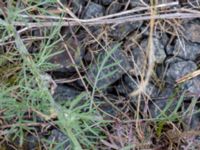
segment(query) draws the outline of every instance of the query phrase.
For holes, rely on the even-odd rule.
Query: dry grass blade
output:
[[[200,75],[200,70],[196,70],[196,71],[190,73],[176,80],[177,84],[179,84],[187,81]]]
[[[83,23],[99,21],[107,19],[109,19],[122,16],[127,15],[134,13],[137,13],[143,11],[148,11],[153,7],[143,7],[141,8],[137,8],[121,12],[117,13],[104,16],[90,19],[78,19],[79,21]],[[61,19],[67,21],[77,21],[77,17],[76,20],[73,16],[73,18],[69,18],[63,17],[62,18],[57,16],[39,16],[41,15],[33,16],[29,16],[22,14],[23,15],[19,15],[24,18],[28,18],[32,17],[40,19],[54,19],[59,20]],[[157,8],[162,8],[169,7],[178,6],[178,2],[171,2],[173,3],[168,3],[155,6]],[[61,6],[63,4],[58,1],[58,2]],[[142,15],[141,13],[140,15]]]
[[[140,16],[135,17],[134,15],[129,15],[131,16],[120,17],[112,19],[102,19],[104,20],[86,22],[82,21],[79,19],[78,19],[75,21],[67,21],[62,22],[62,26],[77,26],[81,24],[87,26],[101,25],[112,24],[120,24],[130,22],[142,21],[149,20],[153,17],[149,15],[145,16]],[[153,18],[156,19],[182,19],[195,18],[199,18],[200,16],[200,15],[198,12],[197,14],[191,13],[170,13],[168,14],[164,14],[154,15]],[[54,27],[60,25],[60,22],[59,22],[53,21],[55,22],[49,22],[31,23],[17,22],[13,22],[13,25],[18,26],[20,26],[32,28],[51,27]]]

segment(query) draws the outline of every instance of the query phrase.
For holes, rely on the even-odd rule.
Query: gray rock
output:
[[[124,78],[124,85],[128,86],[127,87],[128,93],[133,92],[135,90],[137,90],[138,86],[138,81],[136,81],[136,80],[132,78],[132,79],[128,76],[126,75]]]
[[[184,113],[186,114],[183,116],[183,120],[184,124],[183,123],[185,130],[189,130],[191,129],[195,130],[199,128],[200,124],[200,113],[198,112],[198,108],[199,107],[195,106],[188,111],[188,110],[190,106],[191,105],[187,104],[184,106],[183,114]],[[185,113],[186,111],[189,113]],[[192,106],[192,103],[191,104]],[[194,113],[196,114],[193,114]]]
[[[98,4],[91,2],[90,2],[85,9],[82,17],[84,19],[89,19],[97,17],[102,16],[105,14],[105,8],[102,6]]]
[[[113,14],[119,12],[121,10],[122,6],[119,2],[115,1],[113,2],[109,5],[109,6],[106,11],[106,14]]]
[[[174,63],[185,61],[184,60],[178,57],[173,56],[173,57],[168,58],[165,62],[165,65],[175,64]]]
[[[172,82],[172,83],[176,80],[191,72],[196,70],[197,68],[197,66],[194,62],[190,61],[180,61],[178,62],[177,62],[170,64],[169,69],[167,71],[166,76],[167,80],[173,81]]]
[[[158,100],[153,102],[149,107],[150,112],[152,117],[155,118],[161,115],[161,116],[165,117],[171,114],[173,114],[171,113],[175,110],[177,103],[177,102],[173,100],[169,101],[171,100],[166,100],[167,99],[163,100]],[[163,112],[162,111],[166,109],[167,106],[167,109],[164,113],[164,114],[162,114]]]
[[[82,9],[85,4],[85,0],[73,0],[72,3],[73,11],[74,13],[78,12]]]
[[[164,4],[174,2],[176,0],[161,0],[156,2],[158,3],[156,4]]]
[[[69,138],[63,133],[59,130],[58,129],[54,129],[50,131],[50,136],[49,134],[48,140],[52,142],[50,143],[53,144],[55,150],[66,149],[68,146],[69,148],[70,143]]]
[[[199,95],[200,91],[200,77],[197,77],[193,78],[189,80],[187,80],[187,81],[183,83],[182,88],[182,89],[187,91],[190,92],[191,95],[193,95],[193,97],[200,97],[200,93]]]
[[[155,60],[157,64],[159,64],[163,63],[164,59],[165,61],[166,56],[165,49],[164,51],[164,46],[159,39],[155,38],[153,39],[154,45],[154,50]]]
[[[107,60],[104,65],[104,69],[100,70],[100,72],[99,73],[99,68],[105,60],[105,58],[107,55],[107,53],[105,52],[100,53],[96,64],[94,62],[92,65],[89,69],[87,74],[88,78],[92,85],[94,85],[96,77],[97,77],[98,74],[98,80],[97,85],[96,83],[97,88],[101,88],[106,87],[118,80],[121,76],[125,73],[124,70],[127,71],[131,68],[126,56],[123,53],[121,47],[118,47],[111,55]],[[113,49],[114,45],[110,48]],[[118,65],[119,63],[121,66],[121,67]],[[111,65],[110,67],[105,67],[108,66]],[[110,75],[108,74],[113,73]],[[113,59],[114,57],[114,61]],[[115,65],[112,65],[113,64]]]
[[[167,45],[166,48],[166,54],[169,55],[173,55],[174,48],[175,47],[171,45]]]
[[[118,92],[127,96],[132,92],[137,90],[139,85],[139,81],[138,81],[134,78],[131,79],[129,76],[125,75],[121,84],[119,84],[117,88]],[[157,91],[158,92],[156,87],[151,83],[149,83],[146,88],[145,94],[146,94],[151,97],[152,95],[152,97],[156,96]]]
[[[185,61],[182,59],[174,56],[172,57],[171,57],[165,60],[164,67],[163,65],[162,70],[157,70],[158,76],[161,77],[162,81],[164,78],[165,80],[164,79],[165,83],[172,84],[173,85],[174,84],[174,80],[169,78],[169,77],[166,76],[166,74],[169,69],[170,65],[175,63]]]
[[[39,142],[38,137],[32,135],[28,135],[28,137],[27,135],[25,139],[26,141],[24,145],[24,149],[33,150],[37,149],[37,148],[40,143],[40,140]]]
[[[145,94],[146,94],[152,98],[154,98],[156,95],[157,97],[158,91],[157,87],[153,84],[152,83],[148,83],[148,84],[146,88]]]
[[[104,110],[102,112],[103,114],[102,115],[105,120],[109,120],[114,119],[112,117],[113,115],[113,117],[117,115],[117,113],[116,109],[113,108],[110,104],[106,103],[102,103],[102,98],[101,100],[95,100],[97,103],[99,101],[99,103],[98,107],[102,110]]]
[[[85,0],[73,0],[72,2],[71,0],[71,4],[70,7],[74,13],[80,12],[79,11],[79,9],[80,11],[85,4]],[[63,5],[67,6],[69,3],[69,1],[65,0],[60,0]]]
[[[146,66],[148,61],[147,50],[147,46],[148,44],[147,39],[146,39],[141,42],[141,48],[137,47],[137,48],[132,49],[132,60],[134,64],[135,74],[136,75],[140,75],[140,74],[145,72]],[[154,47],[153,49],[155,57],[155,61],[158,65],[159,64],[163,63],[166,57],[166,56],[165,52],[164,47],[161,43],[157,38],[155,38],[153,39],[154,43]]]
[[[141,26],[142,22],[135,22],[133,23],[128,23],[116,25],[115,27],[111,28],[110,29],[108,33],[109,33],[109,36],[116,40],[123,40],[127,35],[136,30]]]
[[[133,8],[141,6],[144,6],[141,2],[140,0],[131,0],[130,2],[130,6]],[[145,1],[147,0],[143,0]]]
[[[197,65],[194,62],[190,61],[178,61],[178,62],[170,64],[168,71],[167,69],[166,78],[167,82],[172,83],[172,85],[175,81],[176,80],[184,76],[185,75],[194,71],[197,69]],[[199,97],[200,89],[200,77],[196,77],[189,80],[188,80],[181,84],[181,89],[187,91],[196,96]]]
[[[174,101],[172,96],[173,96],[174,91],[175,91],[174,87],[170,85],[166,85],[162,91],[161,89],[161,91],[157,96],[157,98],[153,99],[152,103],[150,103],[150,108],[149,106],[150,110],[149,108],[152,117],[155,118],[159,116],[164,109],[168,106],[168,108],[166,112],[165,111],[165,115],[170,115],[174,110],[176,106],[177,102],[178,101]]]
[[[146,54],[145,49],[141,48],[143,49],[141,49],[137,47],[137,48],[132,49],[132,56],[131,58],[133,63],[134,69],[134,74],[137,76],[143,74],[145,71],[147,63],[147,58]]]
[[[168,68],[163,64],[159,65],[156,65],[155,69],[156,75],[157,78],[158,76],[158,79],[162,82],[164,78],[166,72],[166,68]]]
[[[132,91],[137,89],[137,87],[138,83],[135,78],[132,78],[132,79],[126,75],[125,75],[122,80],[116,87],[116,89],[119,94],[123,94],[123,95],[127,96],[132,92],[134,92]]]
[[[142,3],[141,0],[130,0],[130,4],[132,8],[139,7],[144,7],[145,5],[149,5],[150,1],[148,0],[143,0],[143,1],[145,4]],[[159,4],[164,4],[172,2],[174,2],[174,0],[160,0],[156,2]]]
[[[170,39],[167,34],[162,32],[157,32],[159,33],[154,33],[154,35],[155,39],[159,40],[161,44],[165,47],[167,46],[168,43],[169,45],[169,41]]]
[[[155,32],[157,33],[153,33],[153,36],[154,40],[158,40],[160,44],[164,46],[164,47],[168,44],[169,38],[166,33],[160,32]],[[150,33],[150,29],[145,25],[144,25],[140,28],[141,30],[142,35],[146,36],[144,37],[149,37]]]
[[[153,48],[154,53],[155,57],[155,62],[158,64],[164,63],[162,62],[165,60],[166,56],[164,48],[164,46],[160,40],[158,38],[154,37],[153,40],[154,43],[153,44],[154,47]],[[147,50],[147,46],[148,44],[147,39],[145,40],[143,40],[141,44],[141,47],[145,50],[145,54]]]
[[[168,41],[169,43],[169,38],[166,33],[160,32],[155,32],[157,33],[153,33],[153,38],[154,40],[158,40],[161,46],[162,44],[164,48],[166,45],[167,47]],[[150,33],[150,29],[145,25],[144,25],[140,28],[141,30],[141,34],[146,37],[149,37]],[[156,43],[155,41],[154,45]]]
[[[171,85],[167,84],[166,84],[164,88],[159,92],[158,97],[162,99],[168,100],[173,94],[175,91],[175,87]],[[178,94],[177,91],[176,94]]]
[[[53,96],[56,102],[63,102],[67,100],[72,100],[76,98],[80,93],[80,92],[73,88],[65,85],[58,85]]]
[[[111,4],[113,1],[114,0],[101,0],[102,4],[106,6]]]
[[[190,60],[194,61],[200,54],[200,44],[194,43],[193,43],[186,41],[180,43],[179,40],[177,40],[175,45],[173,54],[176,56],[178,56],[186,60]]]
[[[191,23],[193,22],[189,23],[185,25],[184,26],[184,32],[186,39],[192,42],[195,42],[200,43],[200,24],[196,23]]]
[[[71,55],[74,60],[76,65],[79,66],[81,63],[85,49],[81,46],[81,43],[76,43],[76,40],[75,40],[71,38],[67,40],[66,41],[65,43],[68,47],[68,49],[70,54],[69,56],[68,53],[65,47],[63,42],[58,43],[55,47],[52,52],[53,56],[50,58],[49,62],[57,66],[57,67],[53,69],[54,71],[67,72],[74,72],[75,70],[74,65],[70,58],[70,55]]]

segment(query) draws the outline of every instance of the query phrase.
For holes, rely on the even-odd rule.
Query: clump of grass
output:
[[[34,126],[42,127],[42,125],[46,123],[51,126],[52,124],[61,129],[64,134],[68,137],[71,142],[71,146],[78,150],[82,149],[82,147],[95,147],[93,142],[100,139],[99,133],[100,131],[97,127],[101,125],[102,121],[100,114],[93,109],[88,111],[89,102],[90,102],[87,95],[80,95],[78,98],[63,105],[57,104],[54,100],[48,86],[41,76],[56,66],[48,62],[49,58],[53,56],[52,51],[58,39],[60,31],[60,26],[46,30],[43,31],[45,35],[49,39],[44,39],[39,46],[39,51],[36,53],[30,54],[21,36],[11,22],[21,19],[16,16],[20,13],[25,12],[30,13],[31,8],[38,9],[41,14],[46,14],[46,10],[38,7],[38,6],[48,2],[47,0],[43,3],[30,1],[26,4],[28,7],[21,10],[17,9],[13,9],[16,4],[9,1],[10,6],[5,20],[1,22],[1,30],[5,31],[1,34],[2,46],[5,42],[5,47],[7,49],[6,40],[11,39],[13,42],[9,51],[3,52],[1,54],[1,61],[0,68],[1,76],[0,85],[1,89],[0,94],[0,109],[2,112],[0,115],[4,118],[1,127],[1,136],[9,141],[19,141],[19,146],[22,147],[25,140],[25,133],[32,132]],[[83,99],[85,99],[85,103],[79,107],[78,104]],[[25,119],[28,114],[30,114],[29,119]],[[53,1],[48,4],[56,4]],[[56,117],[55,121],[52,120]]]

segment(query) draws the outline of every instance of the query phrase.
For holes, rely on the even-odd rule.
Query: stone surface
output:
[[[196,70],[197,69],[197,65],[194,62],[190,61],[178,61],[180,62],[171,63],[168,69],[166,74],[167,80],[171,80],[169,81],[173,82],[178,79],[191,72]]]
[[[148,0],[134,0],[130,0],[130,4],[132,8],[138,7],[142,7],[146,6],[150,4],[150,1]],[[160,0],[156,2],[158,3],[156,4],[164,4],[172,2],[174,2],[174,0]],[[144,2],[142,3],[141,1],[142,1]]]
[[[108,32],[110,37],[111,37],[116,40],[120,40],[124,39],[127,35],[136,30],[140,27],[142,23],[141,22],[137,22],[129,23],[128,22],[124,24],[120,24],[110,28],[109,32]]]
[[[101,5],[97,4],[93,2],[89,2],[89,3],[85,9],[82,17],[84,19],[89,19],[97,17],[102,16],[105,14],[105,8]]]
[[[122,95],[128,96],[128,93],[129,95],[132,91],[137,89],[137,87],[138,83],[135,78],[132,78],[132,79],[126,75],[122,78],[122,79],[120,83],[116,86],[116,89],[119,94],[124,94]]]
[[[162,82],[164,78],[166,72],[166,68],[168,68],[163,64],[159,65],[156,65],[155,69],[156,77],[158,77],[158,79]]]
[[[154,101],[149,107],[150,112],[152,117],[155,118],[159,116],[159,115],[164,116],[162,115],[166,116],[166,115],[168,116],[169,115],[175,110],[177,103],[176,101],[171,102],[171,103],[168,101],[170,100],[156,100],[158,101]],[[168,108],[166,111],[165,114],[161,115],[162,112],[167,106]],[[171,105],[168,107],[168,106],[169,104],[170,103]]]
[[[135,75],[139,75],[145,72],[146,67],[148,59],[147,52],[147,48],[148,42],[147,44],[147,39],[146,39],[142,41],[140,45],[142,47],[138,48],[140,47],[134,48],[132,50],[132,61],[134,65],[135,73],[134,71]],[[153,39],[154,43],[154,49],[153,47],[155,57],[155,61],[158,65],[159,64],[163,63],[166,57],[166,56],[165,52],[164,47],[160,41],[156,38]]]
[[[192,102],[191,104],[186,104],[185,103],[184,108],[182,112],[186,115],[183,116],[183,120],[184,124],[183,125],[186,131],[187,130],[191,129],[195,130],[195,129],[197,130],[199,128],[200,124],[200,113],[197,111],[199,110],[197,106],[192,106]],[[186,113],[185,112],[187,111],[189,113]],[[191,110],[188,111],[188,109],[189,109]],[[196,114],[193,114],[194,113]]]
[[[150,110],[149,108],[152,117],[155,118],[160,115],[162,110],[164,110],[169,103],[171,104],[167,110],[165,114],[166,115],[170,115],[173,110],[175,109],[177,102],[178,101],[174,101],[172,95],[173,97],[173,94],[175,90],[173,86],[167,84],[160,92],[150,104],[149,102],[150,108],[149,106]]]
[[[177,61],[179,62],[172,63],[169,65],[169,69],[167,70],[166,77],[167,82],[171,83],[175,83],[175,79],[176,80],[184,76],[185,75],[194,71],[197,69],[197,65],[194,62],[190,61]],[[199,97],[200,89],[200,77],[196,77],[189,80],[188,80],[181,84],[181,89],[189,92],[195,96],[195,97]]]
[[[48,140],[51,141],[51,145],[52,144],[56,147],[54,147],[56,150],[65,149],[68,147],[69,147],[70,143],[69,138],[63,133],[59,130],[58,129],[54,129],[50,131],[50,136],[49,134]],[[58,145],[59,142],[59,147]]]
[[[155,58],[155,62],[159,64],[163,63],[164,59],[165,61],[166,56],[165,49],[164,51],[164,46],[160,40],[156,38],[153,38],[154,46],[154,52]]]
[[[102,4],[106,6],[111,4],[113,1],[114,0],[101,0]]]
[[[174,47],[173,45],[167,45],[166,48],[166,53],[168,56],[172,56],[173,55]]]
[[[99,88],[106,87],[118,80],[121,76],[125,73],[124,70],[127,71],[130,69],[130,65],[128,61],[126,56],[123,53],[121,47],[117,47],[111,55],[104,64],[104,69],[102,69],[99,73],[99,68],[105,60],[107,53],[105,52],[100,53],[98,59],[97,57],[97,61],[96,65],[94,62],[92,65],[89,69],[87,74],[88,78],[92,85],[94,85],[96,76],[98,75],[98,79],[99,79],[96,85]],[[107,65],[111,65],[110,67],[106,67],[105,69],[105,66],[109,66]],[[110,48],[112,49],[115,47],[113,46]],[[118,65],[119,63],[121,66],[121,67]],[[110,75],[108,74],[113,73]],[[112,65],[113,63],[115,65]],[[113,59],[114,57],[114,61]]]
[[[131,59],[133,63],[134,69],[134,74],[137,76],[143,74],[145,71],[147,63],[147,58],[146,54],[145,49],[141,48],[141,49],[137,47],[137,48],[132,49],[132,55]]]
[[[173,54],[176,56],[180,57],[186,60],[190,60],[194,61],[200,54],[200,44],[190,42],[186,41],[184,41],[180,43],[180,41],[178,40],[176,40],[176,44],[175,45]]]
[[[73,12],[76,13],[80,11],[83,7],[85,4],[85,0],[74,0],[69,3],[69,1],[67,0],[60,0],[63,5],[70,7]]]
[[[139,85],[139,82],[134,78],[131,79],[129,76],[125,75],[121,83],[116,87],[118,92],[121,94],[125,95],[126,96],[127,96],[132,92],[137,90]],[[157,88],[151,83],[149,83],[146,88],[145,94],[149,95],[147,96],[151,96],[154,97],[155,96],[157,92]]]
[[[76,98],[80,93],[80,92],[73,88],[69,86],[63,85],[58,85],[57,88],[56,88],[53,96],[56,102],[63,102],[67,100],[72,100]]]
[[[79,66],[82,60],[84,52],[85,51],[83,47],[82,47],[80,42],[77,43],[75,39],[71,38],[70,39],[66,39],[65,43],[64,43],[62,42],[56,45],[52,52],[52,54],[54,54],[50,59],[49,61],[54,64],[57,65],[56,69],[53,71],[68,72],[74,72],[75,70],[74,65],[70,58],[70,56],[71,55],[75,62],[75,64]],[[67,45],[70,54],[69,56],[68,53],[64,45],[65,44]]]
[[[73,12],[75,13],[80,12],[83,8],[85,4],[85,0],[73,0],[72,3]]]
[[[184,61],[186,61],[178,57],[176,57],[172,56],[174,57],[170,57],[165,61],[165,65],[168,66],[175,63]]]
[[[196,77],[194,78],[193,78],[183,83],[182,87],[184,91],[185,90],[188,91],[192,96],[193,97],[200,97],[200,77]]]
[[[158,64],[164,63],[162,62],[165,60],[166,56],[164,48],[164,46],[160,40],[158,38],[154,37],[153,40],[154,43],[153,48],[155,58],[155,62]],[[147,51],[148,42],[147,39],[146,39],[142,41],[141,46],[145,51],[146,54]]]
[[[130,2],[130,6],[133,8],[141,6],[144,6],[141,2],[140,0],[131,0]],[[147,0],[143,0],[145,1]]]
[[[184,34],[187,40],[192,41],[190,42],[195,42],[200,43],[200,24],[194,23],[188,23],[188,24],[184,26]]]
[[[31,135],[29,135],[25,137],[26,139],[26,141],[23,148],[26,149],[30,150],[34,150],[38,148],[39,148],[40,143],[38,139],[38,137]]]
[[[109,14],[113,14],[119,12],[121,10],[122,6],[119,2],[115,1],[111,3],[107,9],[106,12],[107,16]]]
[[[113,119],[114,115],[115,117],[117,113],[116,109],[114,109],[111,105],[107,103],[105,103],[101,102],[105,100],[100,99],[102,100],[99,99],[97,99],[94,101],[98,103],[99,100],[99,105],[98,106],[102,111],[102,115],[104,119],[109,120]],[[116,101],[113,102],[111,99],[110,101],[114,103]],[[113,98],[118,99],[116,97]],[[109,100],[109,97],[108,98]]]

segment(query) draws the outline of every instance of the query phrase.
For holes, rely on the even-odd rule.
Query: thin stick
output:
[[[147,15],[149,16],[136,17],[133,15],[116,18],[112,19],[108,19],[97,21],[88,22],[82,21],[79,19],[78,19],[75,21],[67,21],[62,22],[62,23],[58,21],[59,22],[53,21],[55,22],[49,22],[31,23],[17,22],[13,22],[13,25],[16,26],[22,26],[30,28],[34,28],[49,27],[54,27],[59,25],[64,26],[79,26],[80,24],[85,25],[91,26],[98,25],[120,24],[128,22],[132,22],[150,20],[151,18],[156,19],[178,19],[195,18],[200,18],[200,14],[188,13],[172,13],[168,14],[162,14],[153,16]]]
[[[89,19],[79,19],[79,21],[83,23],[92,22],[98,21],[106,19],[110,19],[116,17],[122,16],[135,13],[137,12],[137,13],[141,11],[149,10],[153,7],[144,7],[140,8],[137,8],[121,12],[113,14],[108,15],[95,18]],[[67,21],[75,21],[78,19],[65,17],[53,16],[47,16],[39,15],[41,16],[36,15],[38,16],[31,16],[31,17],[35,18],[50,19],[56,19],[60,20],[61,19]],[[174,6],[178,6],[178,2],[171,2],[173,3],[168,3],[155,6],[156,8],[169,7]],[[20,16],[25,18],[29,18],[30,16],[26,15],[20,15]]]

